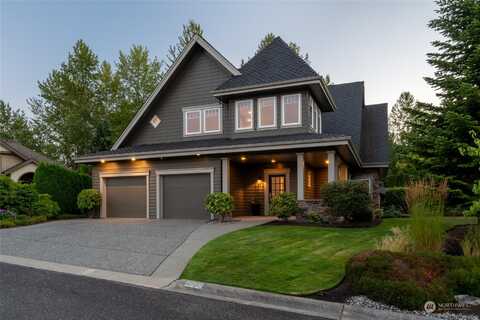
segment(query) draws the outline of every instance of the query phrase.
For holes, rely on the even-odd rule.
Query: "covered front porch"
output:
[[[296,193],[299,202],[320,202],[320,191],[323,184],[337,180],[348,180],[350,176],[349,162],[348,155],[342,156],[342,150],[328,149],[316,150],[303,150],[299,152],[282,152],[248,153],[222,158],[222,192],[228,192],[233,196],[235,204],[234,216],[255,215],[267,215],[269,211],[269,205],[270,199],[279,193],[286,192]]]

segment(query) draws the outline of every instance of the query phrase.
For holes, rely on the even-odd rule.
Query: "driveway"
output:
[[[170,254],[185,241],[190,234],[205,222],[198,220],[162,220],[158,221],[138,220],[120,220],[110,219],[92,220],[80,220],[60,221],[24,227],[0,230],[0,254],[5,255],[22,257],[59,263],[147,276],[151,275]]]

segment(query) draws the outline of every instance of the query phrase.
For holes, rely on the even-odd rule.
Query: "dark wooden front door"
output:
[[[276,175],[270,175],[269,177],[269,181],[268,186],[269,184],[269,198],[270,200],[277,195],[286,191],[286,175],[284,174],[280,174]]]

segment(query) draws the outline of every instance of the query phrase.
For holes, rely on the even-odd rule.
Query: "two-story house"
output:
[[[177,218],[210,218],[204,207],[204,199],[209,192],[228,192],[235,198],[235,215],[247,215],[251,213],[252,203],[264,213],[268,213],[269,199],[281,192],[294,192],[303,206],[319,199],[321,185],[336,180],[363,179],[368,182],[374,200],[378,203],[379,179],[388,165],[387,124],[387,104],[364,105],[364,82],[329,85],[302,59],[295,54],[282,39],[278,38],[238,69],[202,38],[197,36],[191,41],[116,142],[111,150],[79,157],[76,162],[93,164],[93,184],[103,195],[101,217],[148,217],[154,219]]]

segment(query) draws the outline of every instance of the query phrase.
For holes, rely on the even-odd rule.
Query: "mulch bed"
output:
[[[322,223],[305,222],[294,220],[285,221],[281,220],[276,220],[269,222],[265,225],[277,225],[298,226],[319,227],[326,228],[324,227],[333,228],[365,228],[377,226],[381,223],[381,220],[376,220],[372,222],[365,222],[353,223],[349,222],[339,223],[328,223],[330,224]]]
[[[340,284],[333,288],[315,293],[305,297],[318,300],[328,301],[332,302],[345,303],[346,299],[354,295],[351,286],[349,282],[344,279]]]

